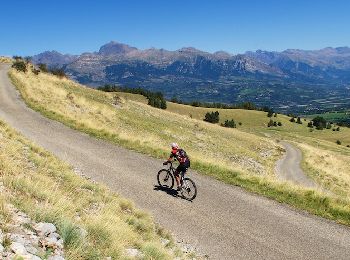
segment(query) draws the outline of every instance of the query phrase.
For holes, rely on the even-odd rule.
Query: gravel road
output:
[[[47,149],[60,158],[69,163],[93,179],[108,185],[111,189],[132,200],[140,207],[152,213],[156,221],[173,232],[178,239],[186,242],[197,248],[201,253],[208,254],[211,259],[349,259],[350,253],[350,229],[327,220],[307,214],[271,200],[249,193],[238,187],[227,185],[191,171],[189,175],[195,180],[199,188],[198,196],[192,203],[173,196],[156,188],[156,173],[162,166],[162,161],[92,138],[82,133],[73,130],[59,123],[46,118],[26,107],[7,77],[8,65],[0,65],[0,118],[5,121],[35,143]]]
[[[284,147],[286,151],[283,157],[277,162],[276,167],[277,176],[281,179],[291,181],[297,184],[307,187],[316,187],[315,182],[306,175],[303,171],[300,166],[302,158],[302,154],[300,150],[291,144],[281,140],[280,144]]]

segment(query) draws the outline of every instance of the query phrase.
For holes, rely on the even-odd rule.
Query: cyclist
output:
[[[177,143],[172,143],[171,146],[172,149],[169,157],[168,160],[163,163],[163,165],[166,165],[174,159],[178,161],[179,162],[179,166],[176,168],[175,173],[175,177],[177,185],[177,190],[180,190],[181,188],[182,183],[180,183],[180,178],[179,173],[181,173],[184,175],[187,170],[190,166],[190,160],[185,151],[179,147]]]

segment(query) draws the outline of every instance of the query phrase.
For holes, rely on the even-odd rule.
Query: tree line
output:
[[[99,90],[107,92],[122,92],[135,94],[139,94],[147,98],[148,100],[148,105],[150,105],[154,107],[162,109],[166,109],[167,107],[166,101],[164,98],[163,94],[160,92],[154,92],[140,88],[136,88],[124,87],[113,85],[108,85],[108,84],[97,88]]]

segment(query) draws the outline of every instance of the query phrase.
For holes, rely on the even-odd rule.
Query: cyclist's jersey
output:
[[[181,164],[185,164],[190,162],[189,157],[188,157],[186,152],[182,149],[172,149],[170,156],[170,158],[168,159],[176,158],[176,160]]]

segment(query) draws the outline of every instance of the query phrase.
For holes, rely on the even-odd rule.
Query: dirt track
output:
[[[307,176],[303,171],[300,166],[302,158],[302,154],[300,150],[288,142],[282,141],[281,145],[285,148],[286,152],[283,157],[277,163],[276,168],[277,176],[281,179],[291,181],[297,184],[307,187],[316,187],[316,184],[309,178]]]
[[[4,120],[34,142],[50,151],[94,179],[107,185],[113,190],[135,201],[138,206],[151,212],[154,216],[156,221],[173,232],[177,237],[197,247],[201,252],[209,255],[211,259],[349,259],[350,251],[350,229],[332,222],[294,210],[289,207],[268,199],[249,193],[237,187],[227,185],[198,174],[192,171],[190,175],[196,182],[199,188],[199,194],[195,201],[191,203],[175,197],[162,191],[155,189],[157,171],[162,167],[161,161],[135,152],[124,149],[73,130],[59,123],[46,118],[26,107],[10,82],[6,74],[8,66],[0,65],[0,119]]]

